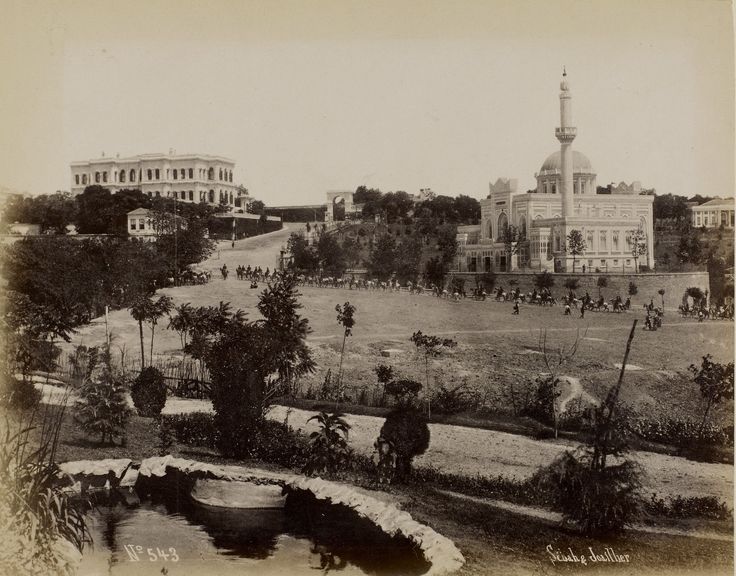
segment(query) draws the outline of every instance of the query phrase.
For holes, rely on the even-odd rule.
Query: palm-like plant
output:
[[[320,429],[310,434],[310,453],[307,463],[304,468],[304,472],[309,475],[318,473],[335,472],[345,463],[351,452],[348,446],[348,436],[351,426],[346,422],[342,413],[329,414],[323,411],[311,417],[308,421],[316,420]]]

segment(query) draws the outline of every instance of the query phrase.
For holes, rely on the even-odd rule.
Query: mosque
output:
[[[653,223],[653,196],[640,194],[641,189],[638,182],[603,188],[601,194],[596,184],[596,173],[589,159],[582,153],[571,148],[578,131],[572,121],[572,95],[565,71],[560,86],[560,126],[555,129],[555,135],[560,144],[560,150],[553,153],[545,160],[536,176],[537,189],[524,193],[517,193],[517,180],[501,179],[491,184],[488,197],[481,201],[481,221],[479,225],[458,227],[458,253],[455,263],[455,272],[518,271],[583,272],[636,272],[636,266],[654,268]],[[579,230],[585,243],[584,253],[573,256],[567,249],[567,238],[572,230]],[[516,228],[522,241],[514,244],[512,250],[504,241],[505,231],[510,225]],[[646,252],[635,260],[632,254],[634,245],[646,243]],[[641,231],[640,239],[632,241],[632,233]]]

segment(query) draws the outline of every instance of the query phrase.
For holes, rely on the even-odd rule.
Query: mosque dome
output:
[[[583,153],[573,150],[573,173],[594,173],[594,170],[590,161]],[[541,168],[540,173],[561,171],[561,151],[556,151],[547,157]]]

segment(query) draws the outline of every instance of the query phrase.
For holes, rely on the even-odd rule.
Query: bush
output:
[[[111,370],[109,349],[103,353],[102,361],[103,369],[99,376],[84,383],[80,391],[80,399],[74,404],[74,418],[88,434],[100,434],[100,443],[105,443],[106,439],[113,443],[116,436],[125,439],[125,429],[131,412],[125,396],[125,387],[123,381],[114,375]]]
[[[178,442],[188,445],[215,448],[217,444],[218,434],[214,422],[214,415],[210,413],[198,412],[193,412],[186,414],[181,414],[163,415],[162,420],[165,426],[169,428]]]
[[[42,397],[42,392],[36,388],[31,381],[25,380],[20,380],[9,376],[4,379],[3,388],[0,394],[0,404],[12,409],[25,410],[31,409],[39,405]]]
[[[416,409],[409,407],[403,407],[393,411],[388,414],[380,432],[381,437],[392,443],[397,455],[396,464],[396,476],[398,480],[405,480],[409,478],[411,470],[411,462],[414,457],[423,454],[429,446],[430,432],[425,417]]]
[[[132,384],[131,395],[134,405],[137,410],[139,415],[145,417],[156,417],[160,415],[162,410],[165,406],[167,393],[165,382],[162,373],[155,367],[150,366],[144,368]]]
[[[416,381],[405,379],[401,379],[388,382],[385,386],[385,393],[394,397],[397,403],[401,405],[414,403],[413,402],[422,388],[422,384]]]
[[[714,520],[729,520],[732,516],[731,511],[725,503],[714,496],[706,496],[684,497],[679,495],[675,496],[669,496],[665,499],[657,497],[657,493],[653,493],[650,500],[645,503],[645,512],[656,515],[679,518],[702,518]]]
[[[319,425],[319,430],[311,433],[309,439],[309,448],[308,459],[302,471],[308,475],[316,474],[333,473],[343,468],[352,453],[347,444],[347,436],[350,426],[344,419],[342,413],[329,414],[323,411],[307,420],[316,420]]]
[[[638,292],[638,288],[636,284],[632,281],[629,284],[628,290],[628,294],[629,296],[633,296],[637,294]]]
[[[733,446],[733,439],[732,430],[711,425],[706,425],[701,428],[700,424],[693,421],[667,417],[661,418],[638,418],[631,423],[632,431],[641,438],[650,441],[685,448],[694,445],[708,444],[716,446]]]
[[[564,518],[575,523],[588,535],[618,533],[637,519],[641,509],[641,500],[639,494],[639,472],[637,464],[631,461],[624,461],[620,464],[607,466],[603,469],[595,469],[591,466],[588,454],[577,456],[567,450],[538,476],[541,485],[549,489],[553,497],[553,507],[563,513]]]
[[[554,286],[555,282],[553,275],[546,271],[538,274],[535,274],[534,279],[534,285],[539,289],[550,289]]]
[[[536,378],[534,395],[528,399],[527,404],[521,408],[520,415],[532,417],[539,422],[552,427],[555,423],[554,404],[561,393],[556,388],[556,383],[554,378],[550,375]]]
[[[431,400],[431,404],[435,413],[450,415],[459,413],[467,410],[471,408],[473,404],[473,399],[466,383],[464,383],[451,389],[442,384],[440,385],[438,390],[434,393]]]

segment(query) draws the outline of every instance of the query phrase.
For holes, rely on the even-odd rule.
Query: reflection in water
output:
[[[424,573],[430,566],[408,541],[389,538],[372,524],[339,507],[326,505],[304,495],[290,496],[286,509],[275,510],[253,509],[243,510],[214,507],[194,503],[180,494],[159,493],[144,501],[138,500],[134,493],[125,493],[97,503],[87,517],[94,544],[84,552],[80,576],[123,576],[216,574],[220,576],[241,576],[245,574],[264,576],[285,574],[311,576],[339,571],[341,575],[414,576]]]

